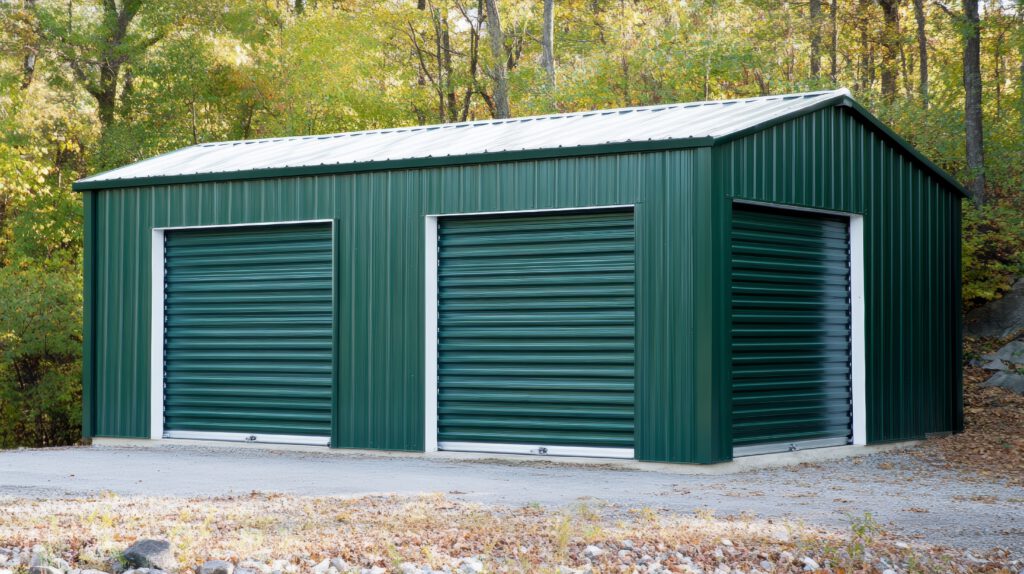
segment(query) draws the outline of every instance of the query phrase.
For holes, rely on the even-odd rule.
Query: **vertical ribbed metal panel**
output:
[[[333,446],[418,450],[424,448],[424,215],[635,204],[637,252],[636,455],[643,460],[711,462],[728,458],[731,446],[729,379],[729,199],[736,198],[863,214],[866,239],[868,439],[873,442],[907,439],[956,428],[960,423],[958,343],[959,316],[958,277],[960,200],[840,107],[813,113],[714,148],[487,164],[386,172],[128,188],[94,192],[91,254],[95,279],[86,289],[93,319],[85,335],[92,338],[89,399],[93,436],[143,437],[149,434],[150,241],[153,227],[334,219],[338,227],[335,273],[338,350]]]
[[[438,441],[448,441],[634,448],[634,403],[635,259],[633,215],[621,213],[442,219],[439,226],[438,280],[439,320]]]
[[[893,145],[840,107],[822,110],[716,147],[715,157],[719,189],[730,198],[859,214],[864,216],[867,440],[877,442],[922,438],[928,433],[954,431],[962,421],[960,364],[959,229],[961,198],[906,157]]]
[[[844,444],[851,435],[851,334],[849,244],[848,222],[841,218],[736,204],[732,214],[732,433],[734,447],[773,444],[780,450],[788,450],[788,443],[834,439]]]
[[[597,156],[389,172],[144,187],[95,192],[95,288],[87,297],[95,304],[93,436],[148,437],[151,228],[333,219],[336,227],[335,302],[337,342],[333,447],[420,450],[424,448],[424,219],[425,215],[636,205],[637,294],[636,415],[636,457],[647,460],[707,461],[715,433],[696,430],[711,421],[714,370],[695,358],[697,352],[709,355],[711,347],[705,339],[686,335],[697,331],[691,298],[695,277],[700,279],[700,291],[714,294],[714,286],[699,269],[714,264],[708,251],[697,261],[691,247],[719,229],[701,213],[696,192],[699,180],[696,157],[711,157],[706,149],[638,154]],[[711,314],[701,313],[702,332],[712,328]],[[694,390],[700,368],[700,391]]]
[[[330,223],[167,231],[165,255],[164,429],[168,431],[239,432],[287,435],[329,436],[331,432],[333,315],[332,308],[332,236]]]

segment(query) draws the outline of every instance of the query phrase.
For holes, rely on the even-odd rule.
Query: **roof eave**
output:
[[[608,143],[573,147],[487,152],[465,155],[428,157],[343,164],[273,168],[226,172],[158,176],[120,179],[94,180],[90,178],[73,183],[72,189],[76,191],[100,190],[147,186],[213,182],[235,180],[246,180],[340,174],[403,169],[418,169],[436,167],[594,155],[600,155],[706,147],[735,140],[822,109],[839,106],[848,108],[880,135],[904,151],[922,167],[933,174],[949,188],[966,198],[972,197],[961,183],[922,154],[852,98],[847,91],[841,90],[833,96],[742,129],[718,136]]]
[[[149,186],[274,178],[325,175],[406,169],[417,169],[458,165],[469,165],[496,162],[535,160],[541,159],[642,152],[707,147],[714,143],[714,139],[709,137],[621,142],[584,146],[489,152],[474,154],[363,162],[359,163],[274,168],[227,172],[206,173],[103,180],[79,180],[72,184],[73,191],[87,191]]]

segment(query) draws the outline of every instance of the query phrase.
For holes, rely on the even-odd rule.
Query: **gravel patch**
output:
[[[603,517],[612,518],[643,510],[665,515],[702,513],[706,515],[792,521],[829,529],[845,529],[867,514],[890,533],[909,542],[925,542],[981,552],[1004,547],[1014,556],[1024,556],[1024,488],[993,479],[983,479],[922,460],[911,452],[891,452],[835,461],[727,475],[705,476],[556,464],[528,465],[405,457],[174,446],[155,448],[84,447],[0,452],[0,498],[63,499],[110,493],[120,496],[213,497],[259,492],[306,496],[355,497],[388,494],[412,496],[439,492],[457,501],[494,506],[563,509],[586,503]]]

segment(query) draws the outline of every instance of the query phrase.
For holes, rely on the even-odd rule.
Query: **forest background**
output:
[[[675,102],[731,98],[848,87],[856,99],[968,187],[974,197],[964,203],[964,302],[966,310],[1001,296],[1024,270],[1024,0],[965,0],[957,4],[934,0],[167,0],[0,0],[0,448],[70,444],[81,439],[82,201],[69,185],[80,177],[198,142],[310,134]]]

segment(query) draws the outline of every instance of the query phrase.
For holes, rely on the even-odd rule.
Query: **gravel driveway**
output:
[[[465,461],[411,456],[403,457],[175,446],[148,448],[97,446],[0,452],[0,497],[31,498],[73,498],[111,491],[121,496],[201,497],[262,491],[315,496],[355,496],[384,493],[411,494],[442,492],[453,498],[487,504],[563,507],[583,503],[609,514],[645,507],[667,512],[713,511],[719,517],[744,513],[761,518],[783,518],[831,528],[847,529],[851,516],[859,517],[868,511],[894,534],[933,543],[980,551],[1000,547],[1024,557],[1024,488],[980,481],[923,463],[908,453],[880,453],[857,458],[726,475],[707,476],[541,462],[537,464],[489,460]]]

